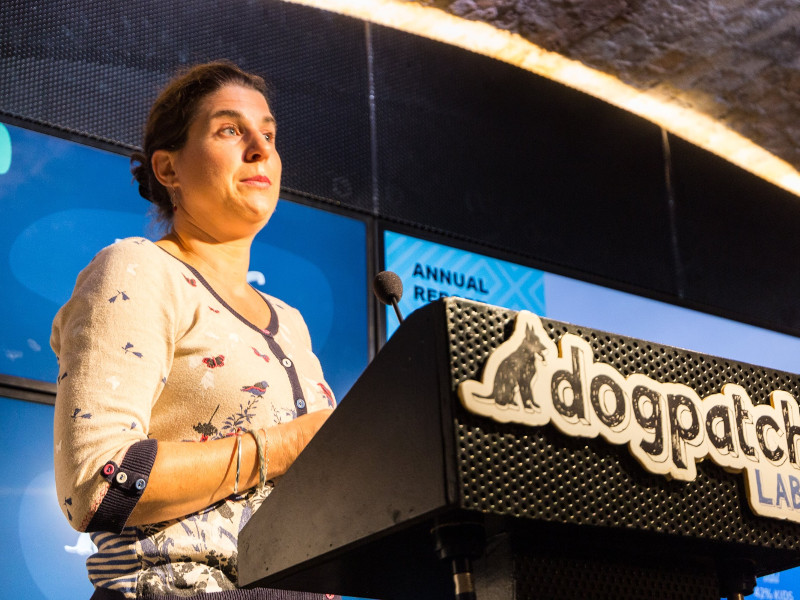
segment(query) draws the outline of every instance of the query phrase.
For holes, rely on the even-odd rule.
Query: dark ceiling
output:
[[[444,41],[460,38],[457,44],[492,56],[492,50],[470,47],[472,33],[453,33],[453,22],[424,24],[431,12],[489,24],[496,29],[515,34],[539,48],[556,53],[613,77],[653,98],[706,115],[786,162],[792,184],[782,186],[800,196],[800,2],[794,0],[375,0],[291,0],[357,16]],[[712,138],[708,144],[689,135],[686,139],[729,158],[733,154]],[[755,165],[756,158],[741,155],[732,161],[763,176],[765,170]],[[414,11],[410,17],[397,18],[397,6]],[[667,121],[663,127],[681,136],[680,128]]]
[[[800,3],[793,0],[432,0],[430,4],[467,19],[478,19],[519,34],[534,43],[613,75],[640,89],[659,88],[668,95],[713,117],[800,169]]]

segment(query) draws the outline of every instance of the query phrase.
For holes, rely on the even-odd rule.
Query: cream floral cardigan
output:
[[[237,579],[237,534],[272,488],[234,495],[200,512],[180,519],[141,527],[124,526],[145,487],[161,440],[200,443],[232,434],[238,429],[263,428],[295,418],[306,412],[334,406],[335,402],[312,350],[308,330],[298,311],[271,297],[263,297],[272,314],[270,330],[262,330],[242,318],[221,299],[198,272],[144,238],[127,238],[101,251],[79,276],[72,297],[54,319],[51,344],[60,361],[54,428],[56,485],[62,510],[74,529],[91,532],[98,551],[86,561],[92,584],[116,590],[131,598],[144,594],[185,594],[233,589]]]

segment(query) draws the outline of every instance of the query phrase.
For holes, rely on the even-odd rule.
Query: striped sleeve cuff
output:
[[[86,530],[90,532],[98,531],[121,532],[147,485],[149,477],[157,452],[157,439],[146,439],[131,445],[119,466],[111,460],[102,467],[100,475],[109,482],[110,486],[103,500],[88,525]]]

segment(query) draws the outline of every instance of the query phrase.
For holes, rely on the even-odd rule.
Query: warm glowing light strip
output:
[[[459,47],[503,61],[582,91],[649,120],[678,136],[717,155],[800,197],[800,173],[791,165],[710,117],[656,90],[639,90],[610,75],[591,68],[579,62],[540,48],[518,35],[497,29],[487,23],[465,20],[437,9],[402,0],[287,0],[405,31]]]

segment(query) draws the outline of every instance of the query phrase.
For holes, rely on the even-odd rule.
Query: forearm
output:
[[[205,442],[159,442],[158,452],[145,490],[125,525],[140,525],[173,519],[195,512],[220,500],[233,493],[236,471],[236,436]],[[255,445],[252,435],[246,435],[241,437],[242,453],[239,489],[243,491],[253,486],[253,475],[258,472]]]
[[[237,436],[232,436],[207,442],[161,442],[146,488],[125,525],[140,525],[178,518],[201,510],[229,496],[234,492],[237,466]],[[267,466],[267,478],[277,477],[285,473],[328,416],[329,410],[303,416],[291,422],[267,428],[264,460]],[[257,485],[259,480],[259,463],[257,447],[254,436],[248,432],[240,437],[241,449],[238,490],[242,492]],[[263,436],[265,431],[261,429],[259,434]]]

